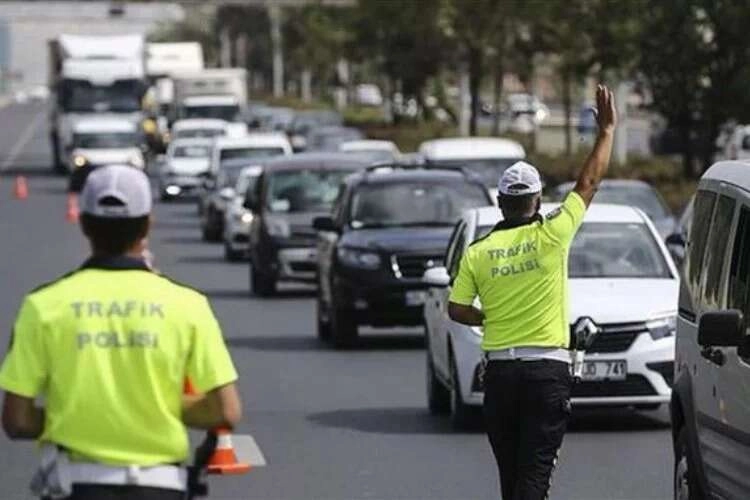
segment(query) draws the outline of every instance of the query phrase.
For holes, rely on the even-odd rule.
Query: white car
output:
[[[179,196],[193,194],[202,188],[210,169],[210,158],[213,146],[213,140],[206,138],[183,138],[172,141],[162,161],[159,183],[160,198],[164,201]]]
[[[249,248],[249,230],[254,217],[253,211],[243,207],[248,190],[254,189],[263,170],[261,166],[244,167],[237,179],[234,190],[235,196],[228,204],[225,211],[224,230],[224,248],[225,259],[229,261],[235,261],[248,256]]]
[[[599,333],[585,357],[583,380],[574,387],[572,397],[573,405],[624,406],[652,409],[670,400],[675,344],[674,336],[679,285],[678,273],[665,246],[648,217],[641,211],[633,207],[601,204],[590,207],[572,245],[569,258],[569,286],[571,330],[580,322],[592,320]],[[482,353],[480,346],[483,334],[481,328],[464,326],[449,319],[446,312],[451,276],[455,277],[461,257],[471,242],[490,231],[500,217],[498,209],[491,207],[467,211],[455,227],[448,249],[445,267],[426,270],[425,280],[432,285],[425,303],[424,316],[427,333],[427,391],[430,411],[434,413],[451,412],[453,423],[460,428],[472,416],[472,407],[482,405],[483,393],[478,373]],[[552,211],[557,205],[543,204],[542,213]]]
[[[383,140],[356,140],[343,142],[339,146],[339,151],[362,155],[372,159],[373,162],[396,162],[400,160],[401,154],[396,144],[391,141]]]
[[[258,133],[250,133],[240,137],[217,137],[214,143],[211,160],[211,167],[212,173],[217,174],[221,167],[222,162],[241,158],[246,159],[258,160],[275,156],[292,154],[292,146],[284,133],[271,132],[265,133]]]
[[[71,149],[68,161],[68,168],[70,172],[85,166],[93,167],[114,164],[127,164],[140,169],[145,169],[145,162],[142,147],[144,140],[136,121],[111,115],[98,116],[90,115],[77,119],[72,126],[73,135]]]
[[[227,135],[229,122],[219,119],[212,119],[195,118],[179,120],[172,125],[170,135],[172,140],[187,138],[212,138]]]
[[[496,188],[497,180],[502,172],[517,161],[526,158],[526,152],[520,144],[512,140],[500,138],[478,137],[456,137],[430,140],[422,143],[419,148],[419,152],[426,164],[442,167],[451,167],[462,168],[472,172],[479,176],[487,187],[496,195]]]

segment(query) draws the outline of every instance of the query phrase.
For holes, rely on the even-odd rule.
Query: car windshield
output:
[[[662,219],[669,216],[667,209],[661,199],[655,191],[649,187],[643,186],[613,186],[605,184],[601,185],[594,197],[593,202],[632,206],[639,208],[654,220]],[[566,184],[566,188],[558,191],[557,197],[560,202],[574,186]]]
[[[635,223],[587,223],[582,224],[573,241],[568,260],[570,278],[671,278],[670,271],[660,248],[645,224]],[[483,226],[478,229],[476,239],[486,235],[494,226]]]
[[[206,158],[210,156],[210,146],[189,145],[191,146],[176,146],[173,153],[173,157],[178,158]]]
[[[518,158],[497,158],[495,159],[452,160],[429,161],[430,165],[452,168],[461,168],[478,176],[483,183],[488,187],[492,187],[496,186],[500,175],[509,167],[518,161]]]
[[[488,201],[486,193],[481,186],[462,182],[446,182],[409,181],[401,183],[390,182],[379,184],[363,185],[354,195],[351,206],[350,225],[355,229],[373,227],[421,226],[453,226],[464,210],[487,205]]]
[[[287,170],[274,173],[269,176],[267,204],[270,211],[287,213],[300,212],[330,212],[339,192],[340,185],[343,179],[353,171],[347,170]]]
[[[234,187],[237,183],[243,169],[247,167],[246,163],[224,163],[220,165],[219,173],[217,177],[217,188]]]
[[[133,133],[124,132],[122,133],[77,133],[74,137],[74,147],[84,149],[101,149],[124,148],[130,148],[137,147],[139,143],[139,138],[137,134]]]
[[[70,112],[102,112],[106,111],[119,112],[135,112],[141,110],[141,101],[142,89],[140,83],[136,80],[129,80],[119,81],[109,86],[95,86],[88,82],[75,80],[66,80],[63,86],[61,99],[64,109]]]
[[[220,157],[220,161],[235,159],[251,159],[266,158],[284,154],[283,148],[277,147],[245,147],[243,148],[226,148],[221,150]]]
[[[207,105],[205,106],[185,106],[183,118],[204,118],[208,119],[212,118],[225,120],[231,122],[236,120],[240,113],[239,105]]]
[[[205,129],[190,129],[178,130],[175,136],[177,138],[212,138],[224,135],[224,128],[207,128]]]

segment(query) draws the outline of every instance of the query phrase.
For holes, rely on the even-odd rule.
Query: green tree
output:
[[[644,18],[644,35],[640,44],[641,54],[639,68],[653,96],[653,108],[665,117],[669,126],[676,130],[680,139],[685,176],[694,176],[696,159],[704,169],[712,163],[716,140],[723,125],[730,120],[747,121],[750,117],[750,70],[745,63],[750,56],[750,39],[747,35],[747,27],[750,23],[750,10],[742,3],[729,0],[647,0]]]

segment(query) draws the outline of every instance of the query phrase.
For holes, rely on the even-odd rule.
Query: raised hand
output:
[[[596,97],[596,110],[594,111],[599,129],[600,132],[612,132],[616,126],[617,122],[617,115],[613,92],[606,86],[601,84],[597,86]]]

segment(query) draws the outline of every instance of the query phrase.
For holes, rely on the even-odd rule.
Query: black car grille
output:
[[[394,273],[397,278],[421,278],[426,270],[434,267],[443,266],[443,255],[397,254],[392,256],[391,261],[391,265]]]
[[[628,350],[640,334],[648,331],[644,323],[624,323],[620,324],[610,324],[600,325],[601,330],[595,338],[593,343],[586,351],[592,353],[609,353],[624,352]]]
[[[656,391],[644,376],[635,374],[627,375],[626,380],[616,381],[583,381],[574,385],[572,391],[572,397],[606,397],[629,396],[642,396],[657,395]]]
[[[312,262],[290,262],[290,268],[295,272],[314,272],[318,269],[316,263]]]

